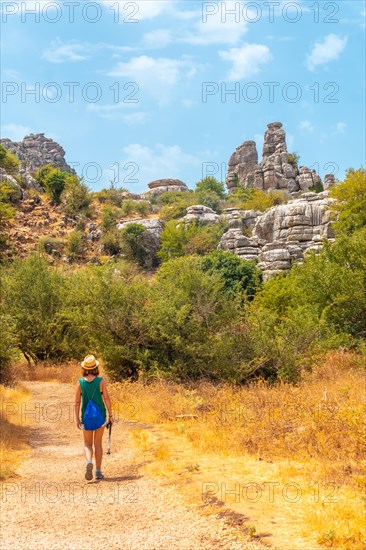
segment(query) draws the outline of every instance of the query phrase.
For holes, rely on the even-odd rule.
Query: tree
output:
[[[330,193],[331,197],[337,199],[333,206],[333,215],[336,220],[334,224],[334,228],[337,234],[344,234],[349,235],[366,226],[366,170],[362,168],[357,170],[351,169],[347,171],[345,181],[332,187]]]
[[[214,193],[220,197],[221,199],[225,198],[225,188],[223,183],[218,181],[217,179],[211,176],[209,176],[197,182],[195,189],[196,193],[200,193],[204,194],[208,192],[210,193]]]

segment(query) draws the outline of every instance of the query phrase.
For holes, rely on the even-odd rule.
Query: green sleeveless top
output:
[[[104,420],[106,420],[106,408],[100,390],[101,377],[95,377],[93,381],[89,382],[84,378],[79,379],[82,395],[82,423],[84,423],[84,416],[85,410],[90,399],[92,399],[100,409],[104,417]]]

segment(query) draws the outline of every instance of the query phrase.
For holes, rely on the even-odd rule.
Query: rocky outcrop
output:
[[[259,165],[255,142],[244,142],[235,152],[229,160],[228,174],[226,183],[230,193],[239,184],[265,191],[272,190],[281,190],[286,194],[295,196],[302,192],[306,192],[321,185],[321,181],[315,170],[304,167],[298,167],[294,158],[288,154],[286,142],[286,134],[281,122],[268,123],[264,138],[262,161]]]
[[[148,184],[149,189],[141,194],[141,199],[150,199],[154,197],[158,196],[166,192],[175,191],[188,192],[189,190],[186,184],[180,180],[172,179],[163,179],[157,180],[152,182]]]
[[[23,166],[29,172],[38,170],[42,166],[48,164],[52,164],[64,171],[71,173],[75,173],[73,169],[65,162],[65,152],[63,148],[50,138],[45,137],[43,133],[40,134],[31,134],[27,136],[20,142],[13,142],[9,139],[1,139],[0,142],[5,148],[17,156]]]
[[[258,167],[258,155],[255,141],[247,141],[238,147],[231,157],[228,164],[228,172],[227,185],[229,190],[235,188],[239,182],[246,187],[252,186],[254,182],[255,174]]]
[[[263,213],[252,210],[239,210],[235,208],[228,208],[224,210],[223,216],[227,223],[230,229],[240,229],[244,228],[251,229],[255,225],[257,218]]]
[[[332,240],[334,236],[330,224],[330,207],[334,200],[330,198],[327,192],[317,194],[310,192],[304,194],[298,199],[292,200],[287,203],[273,207],[263,214],[254,216],[251,210],[249,219],[255,219],[250,236],[244,235],[243,228],[238,227],[229,229],[222,238],[219,249],[231,251],[243,259],[257,261],[259,267],[267,278],[290,269],[294,262],[301,262],[306,252],[310,250],[318,251],[321,247],[325,238]],[[241,220],[246,217],[239,216]]]
[[[186,215],[182,219],[183,222],[186,223],[198,222],[206,224],[212,224],[218,223],[219,219],[219,215],[215,211],[208,207],[203,205],[195,205],[187,208]]]
[[[332,174],[326,174],[324,177],[324,190],[328,190],[331,187],[336,184],[336,180],[334,175]]]
[[[42,189],[33,176],[34,172],[44,165],[51,164],[66,172],[74,174],[76,172],[65,162],[65,151],[61,146],[43,134],[30,134],[24,138],[22,142],[14,142],[6,138],[0,139],[0,143],[9,151],[17,156],[20,161],[19,175],[19,179],[22,183],[22,187],[26,189],[33,189],[42,192]]]

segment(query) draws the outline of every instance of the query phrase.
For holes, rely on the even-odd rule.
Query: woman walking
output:
[[[76,390],[75,401],[75,411],[76,425],[78,429],[83,430],[86,461],[86,468],[85,479],[89,481],[93,478],[93,446],[94,446],[96,469],[96,479],[100,480],[104,478],[101,468],[103,451],[102,446],[102,439],[106,423],[106,407],[108,411],[108,423],[113,423],[113,418],[111,408],[111,404],[105,380],[99,376],[99,363],[93,355],[88,355],[81,364],[83,377],[79,379]],[[85,412],[88,404],[91,400],[96,404],[101,413],[100,426],[93,430],[85,429],[84,422]],[[80,422],[80,404],[82,415]]]

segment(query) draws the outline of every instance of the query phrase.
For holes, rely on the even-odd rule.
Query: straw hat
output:
[[[97,361],[93,355],[89,355],[87,356],[86,356],[81,364],[82,367],[86,370],[92,370],[95,368],[99,366],[99,362]]]

